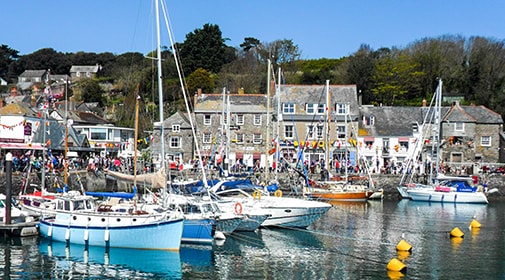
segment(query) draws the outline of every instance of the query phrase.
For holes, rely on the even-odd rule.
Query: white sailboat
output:
[[[442,178],[440,173],[438,175],[440,158],[440,147],[441,143],[440,138],[441,112],[442,90],[442,80],[440,80],[435,94],[435,105],[434,109],[435,116],[433,130],[433,139],[432,144],[435,151],[435,166],[433,179],[426,185],[418,184],[412,185],[409,187],[400,186],[400,190],[406,192],[408,197],[415,201],[457,203],[466,203],[487,204],[488,202],[487,197],[482,188],[464,183],[468,181],[460,178]]]

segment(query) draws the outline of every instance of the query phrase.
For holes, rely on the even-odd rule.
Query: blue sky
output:
[[[437,37],[443,35],[482,36],[500,40],[505,40],[505,1],[475,0],[405,0],[401,1],[375,0],[314,0],[310,1],[296,0],[249,0],[166,0],[175,42],[183,42],[187,33],[191,32],[207,23],[219,25],[228,46],[238,47],[245,37],[255,37],[263,43],[281,39],[291,39],[300,48],[303,59],[338,58],[352,54],[364,43],[375,49],[383,47],[404,47],[417,40],[427,37]],[[0,16],[3,25],[0,31],[0,44],[5,44],[23,54],[28,54],[43,48],[51,48],[61,52],[110,52],[117,54],[134,51],[146,53],[155,48],[153,1],[145,0],[88,0],[84,1],[54,0],[47,1],[35,0],[2,1]],[[165,30],[162,34],[163,45],[170,45]]]

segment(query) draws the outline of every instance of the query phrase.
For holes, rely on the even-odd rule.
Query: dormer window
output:
[[[345,103],[337,103],[335,109],[336,114],[339,115],[345,115],[349,113],[349,104]]]
[[[417,123],[413,123],[412,126],[412,131],[415,133],[419,132],[419,125]]]
[[[283,103],[282,106],[282,110],[283,114],[294,114],[295,112],[295,104],[291,103]]]
[[[362,118],[363,124],[365,126],[374,126],[375,121],[375,117],[372,115],[368,116],[363,116],[363,120]]]

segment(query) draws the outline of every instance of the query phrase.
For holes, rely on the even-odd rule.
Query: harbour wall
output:
[[[102,175],[98,175],[92,172],[82,171],[71,172],[68,178],[69,190],[80,190],[83,188],[87,191],[124,191],[129,192],[131,189],[128,183],[114,180],[107,176]],[[401,175],[389,174],[383,174],[373,177],[376,187],[384,189],[384,199],[391,200],[399,200],[400,196],[396,188],[399,184],[401,179]],[[505,200],[505,174],[500,174],[494,173],[483,176],[479,176],[482,183],[486,183],[489,190],[494,189],[498,190],[488,194],[489,201],[498,200]],[[40,175],[32,174],[27,178],[25,174],[21,173],[12,173],[12,195],[19,194],[24,181],[28,180],[28,188],[27,192],[31,192],[35,188],[40,189],[41,180]],[[46,178],[46,188],[50,191],[56,191],[56,188],[62,188],[62,180],[61,176],[49,174]],[[279,173],[278,178],[281,189],[289,191],[291,187],[293,178],[288,174]],[[5,194],[6,186],[6,172],[0,172],[0,193]],[[144,186],[138,185],[139,192],[142,192]],[[420,182],[424,179],[419,178]]]

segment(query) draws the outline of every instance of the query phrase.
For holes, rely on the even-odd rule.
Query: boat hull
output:
[[[371,191],[361,191],[359,192],[333,192],[313,193],[311,194],[311,198],[316,200],[337,201],[348,201],[357,202],[361,201],[363,202],[368,200],[368,198],[374,193]]]
[[[453,191],[449,192],[444,192],[436,191],[433,189],[415,189],[407,191],[409,196],[411,200],[416,201],[434,202],[447,203],[468,203],[483,204],[487,204],[488,202],[486,195],[482,192],[457,192]]]
[[[57,241],[83,245],[126,248],[170,250],[178,251],[180,247],[184,222],[183,218],[169,219],[157,219],[153,218],[115,215],[92,215],[64,213],[58,213],[55,218],[42,219],[39,224],[41,236]]]
[[[262,223],[261,227],[268,227],[270,226],[288,228],[306,228],[324,215],[331,207],[331,205],[327,206],[317,207],[279,207],[271,206],[273,207],[264,208],[270,212],[271,216]]]
[[[208,244],[212,243],[214,239],[215,229],[215,219],[185,219],[184,223],[184,227],[182,235],[182,243],[191,243]]]

